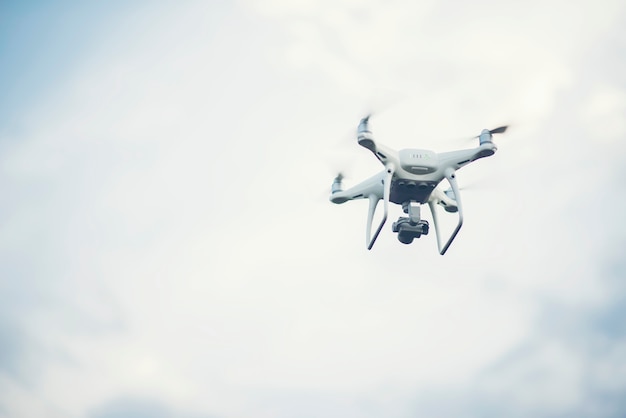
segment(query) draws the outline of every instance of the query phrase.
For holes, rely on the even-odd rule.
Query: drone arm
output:
[[[386,174],[384,170],[360,183],[346,190],[343,190],[341,180],[335,179],[333,186],[333,191],[330,196],[329,199],[332,203],[341,204],[351,200],[362,199],[367,198],[371,195],[377,196],[381,200],[384,196],[384,181]]]
[[[397,151],[394,150],[380,143],[374,143],[372,140],[371,145],[372,146],[360,144],[364,147],[370,150],[379,161],[386,166],[389,162],[393,163],[398,164],[399,160]]]
[[[438,246],[441,255],[444,255],[462,227],[463,221],[463,211],[459,188],[456,179],[455,171],[449,168],[445,173],[446,178],[450,184],[455,196],[456,202],[458,209],[458,223],[448,240],[442,247],[435,202],[432,200],[429,201],[429,207],[432,215],[435,228]]]
[[[493,155],[497,150],[497,148],[493,142],[485,142],[478,147],[473,149],[469,149],[440,153],[438,156],[441,164],[452,169],[457,170],[478,159]]]
[[[386,166],[390,163],[398,164],[399,160],[397,151],[375,141],[369,127],[369,115],[361,120],[357,132],[357,140],[360,145],[371,151],[374,155],[382,164]]]
[[[369,194],[369,207],[366,230],[366,245],[368,250],[371,250],[387,219],[388,215],[388,209],[390,197],[391,181],[394,173],[394,169],[392,165],[388,165],[387,168],[384,179],[383,206],[383,217],[372,238],[372,228],[373,218],[381,196],[374,194]]]

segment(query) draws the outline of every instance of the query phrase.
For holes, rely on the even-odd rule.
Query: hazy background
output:
[[[0,2],[0,417],[166,418],[297,417],[622,417],[626,415],[626,221],[626,168],[626,4],[621,1],[473,1],[253,0],[196,2]],[[443,151],[475,145],[465,138],[509,122],[512,130],[497,138],[498,154],[459,171],[467,222],[445,257],[438,256],[434,232],[409,246],[399,244],[389,225],[402,213],[396,206],[373,251],[365,250],[366,201],[334,206],[326,198],[336,169],[347,171],[346,187],[382,169],[368,151],[356,145],[353,134],[360,118],[370,110],[376,139],[394,148],[413,147]]]

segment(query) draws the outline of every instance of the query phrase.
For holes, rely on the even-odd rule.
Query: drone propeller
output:
[[[490,135],[503,133],[507,130],[509,126],[508,125],[504,125],[491,130],[487,130]],[[473,137],[471,138],[473,139],[481,137],[479,136],[481,135],[477,135]]]
[[[480,141],[481,145],[486,142],[492,142],[492,138],[493,134],[498,134],[503,133],[508,129],[508,125],[504,125],[491,130],[483,129],[483,131],[478,135],[471,138],[474,139],[478,138]]]
[[[371,93],[365,100],[364,107],[363,105],[360,109],[359,115],[367,115],[366,119],[373,115],[380,116],[383,114],[407,101],[409,97],[405,91],[393,89],[385,90],[378,89],[378,90]]]
[[[494,129],[490,130],[490,134],[496,134],[503,133],[508,129],[508,125],[504,125]]]
[[[335,177],[331,186],[331,201],[335,202],[336,203],[342,203],[346,200],[341,199],[337,200],[332,198],[335,193],[343,191],[343,185],[342,181],[345,175],[341,172],[339,172],[336,177]]]

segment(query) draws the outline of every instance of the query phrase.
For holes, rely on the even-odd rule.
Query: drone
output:
[[[475,148],[439,153],[423,149],[404,149],[397,151],[375,141],[370,128],[369,115],[360,120],[357,131],[357,143],[372,152],[385,168],[383,171],[346,190],[343,189],[343,174],[338,174],[333,181],[329,199],[332,203],[339,204],[358,199],[369,199],[369,208],[366,227],[366,249],[371,250],[383,227],[387,220],[389,203],[401,205],[406,217],[400,217],[392,226],[392,230],[402,244],[411,244],[414,239],[429,234],[429,222],[421,218],[421,205],[428,204],[435,229],[439,254],[444,255],[457,235],[463,224],[463,208],[456,176],[456,171],[474,161],[495,154],[497,148],[493,142],[493,135],[503,133],[507,130],[508,126],[502,126],[491,130],[485,129],[477,136],[480,145]],[[446,213],[458,214],[457,225],[446,242],[442,244],[437,212],[437,206],[443,207]],[[383,203],[383,215],[379,225],[373,233],[372,225],[375,212],[381,199]],[[445,190],[439,185],[445,178],[451,187]]]

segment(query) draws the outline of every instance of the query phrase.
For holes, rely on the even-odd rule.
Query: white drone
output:
[[[429,226],[428,222],[420,218],[420,209],[422,204],[428,203],[435,228],[439,252],[445,254],[463,224],[463,211],[455,171],[476,160],[493,155],[497,149],[492,140],[492,134],[503,133],[507,130],[507,125],[490,130],[484,129],[478,137],[480,145],[476,148],[440,153],[422,149],[404,149],[397,151],[375,142],[369,127],[369,115],[361,120],[357,132],[357,139],[359,144],[372,152],[385,167],[382,172],[347,190],[343,190],[342,180],[344,175],[340,174],[334,179],[331,190],[330,202],[338,204],[357,199],[369,199],[369,209],[366,228],[366,247],[371,249],[387,219],[389,202],[401,205],[408,217],[401,217],[393,223],[392,230],[397,233],[399,241],[405,244],[411,244],[415,238],[428,234]],[[458,213],[458,223],[446,243],[442,245],[437,217],[436,205],[441,205],[448,213]],[[372,223],[379,200],[383,200],[383,218],[372,236]],[[438,186],[445,177],[452,188],[444,190]]]

